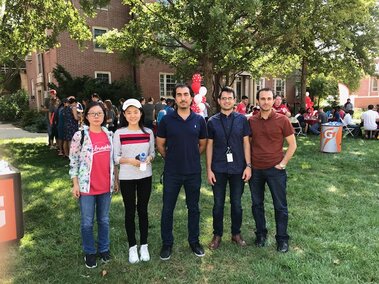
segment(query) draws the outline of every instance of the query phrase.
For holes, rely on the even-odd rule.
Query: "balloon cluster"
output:
[[[202,79],[200,74],[194,74],[192,77],[192,83],[191,87],[195,95],[191,106],[192,111],[201,115],[204,116],[204,111],[206,107],[205,102],[206,104],[206,95],[207,91],[206,87],[202,86],[201,85],[201,79]]]
[[[305,103],[307,111],[309,108],[311,111],[312,113],[314,109],[313,108],[314,103],[312,101],[309,95],[309,92],[306,92]]]

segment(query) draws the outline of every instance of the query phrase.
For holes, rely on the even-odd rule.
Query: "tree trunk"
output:
[[[307,61],[305,57],[303,57],[302,63],[301,80],[301,88],[300,103],[300,107],[306,108],[305,107],[305,99],[306,93],[307,75]]]
[[[213,81],[214,79],[213,69],[213,65],[211,61],[207,59],[205,59],[203,63],[203,79],[205,83],[205,87],[207,88],[207,92],[206,97],[207,101],[210,105],[212,109],[213,110],[214,110],[215,102],[214,98],[215,96],[215,89]]]

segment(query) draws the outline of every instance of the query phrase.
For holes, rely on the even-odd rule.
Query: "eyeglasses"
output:
[[[232,97],[221,97],[220,99],[223,101],[231,101],[235,99]]]
[[[100,117],[104,116],[104,113],[102,112],[92,112],[87,114],[89,115],[87,116],[94,117]]]

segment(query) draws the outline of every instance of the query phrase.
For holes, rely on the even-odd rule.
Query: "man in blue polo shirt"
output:
[[[221,111],[210,118],[207,124],[208,132],[208,138],[206,155],[207,159],[207,175],[208,181],[212,186],[214,199],[213,214],[213,238],[209,245],[209,249],[217,249],[220,245],[223,232],[223,221],[226,190],[226,186],[229,181],[231,210],[231,225],[232,241],[241,247],[245,247],[246,243],[243,239],[240,232],[242,221],[242,212],[241,199],[244,189],[244,183],[250,179],[251,175],[250,135],[251,133],[249,125],[245,116],[233,111],[235,100],[235,93],[233,89],[229,87],[224,87],[218,97],[218,101]]]
[[[178,109],[164,116],[159,124],[156,143],[157,149],[165,160],[163,184],[163,206],[161,220],[161,226],[162,248],[160,254],[161,260],[168,260],[171,255],[174,240],[173,233],[173,213],[181,187],[184,186],[186,197],[186,203],[188,211],[188,241],[192,250],[196,256],[200,257],[204,256],[204,250],[199,241],[199,222],[200,216],[199,203],[201,180],[201,173],[200,154],[205,150],[207,138],[206,124],[203,117],[192,112],[190,108],[193,98],[193,94],[190,88],[184,84],[179,84],[175,86],[173,94]]]

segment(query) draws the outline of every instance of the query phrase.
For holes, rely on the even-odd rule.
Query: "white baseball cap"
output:
[[[137,108],[142,108],[142,106],[140,102],[136,99],[130,99],[126,100],[123,104],[122,110],[123,108],[124,112],[128,107],[133,106]]]

